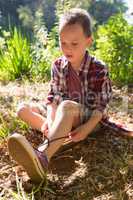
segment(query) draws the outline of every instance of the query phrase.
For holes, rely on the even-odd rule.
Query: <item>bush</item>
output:
[[[96,41],[96,45],[97,49],[95,53],[100,58],[108,64],[110,69],[111,75],[112,80],[113,80],[117,83],[126,84],[133,83],[133,35],[132,37],[133,30],[133,26],[128,24],[127,22],[121,14],[115,16],[111,17],[107,24],[100,26],[97,33],[98,37]]]
[[[34,31],[34,41],[30,42],[27,38],[22,36],[21,32],[14,28],[14,31],[10,33],[11,32],[6,32],[7,37],[6,35],[5,37],[5,31],[1,31],[2,35],[0,38],[0,75],[1,73],[0,79],[1,81],[5,81],[7,82],[11,80],[22,79],[30,79],[30,81],[46,81],[50,79],[50,74],[52,61],[57,57],[61,55],[59,48],[57,36],[57,27],[55,26],[52,31],[48,34],[46,29],[44,25]]]

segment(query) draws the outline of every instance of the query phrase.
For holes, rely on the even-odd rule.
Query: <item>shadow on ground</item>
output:
[[[87,139],[82,142],[64,146],[56,154],[51,160],[47,177],[47,183],[39,185],[33,185],[30,181],[26,173],[22,167],[17,165],[9,156],[7,149],[7,142],[6,136],[13,131],[16,131],[23,134],[27,132],[26,136],[29,141],[35,146],[42,142],[42,135],[31,130],[18,120],[15,115],[17,106],[19,102],[27,100],[35,100],[35,96],[38,100],[46,98],[47,88],[48,88],[47,84],[22,85],[22,86],[15,83],[11,83],[6,86],[0,86],[0,104],[2,105],[0,109],[0,138],[0,150],[0,200],[17,200],[15,199],[24,200],[65,200],[133,200],[133,139],[123,137],[109,130],[103,130],[94,134],[91,134]],[[133,124],[132,117],[132,105],[133,100],[132,91],[125,95],[125,99],[129,101],[127,110],[123,112],[120,112],[125,101],[123,97],[124,95],[121,89],[114,88],[114,96],[110,105],[110,109],[109,113],[112,119],[118,122],[126,123],[131,129]]]
[[[109,130],[105,130],[91,135],[85,141],[77,143],[72,143],[68,145],[63,146],[56,154],[52,159],[50,163],[49,170],[47,177],[47,184],[42,184],[39,188],[31,183],[22,167],[18,166],[15,162],[10,159],[8,153],[6,145],[1,145],[0,151],[0,155],[1,159],[0,166],[1,167],[0,174],[1,182],[0,180],[1,197],[5,195],[7,199],[11,199],[8,191],[7,193],[7,189],[18,192],[18,185],[16,185],[17,181],[22,183],[22,186],[27,193],[31,193],[32,190],[36,191],[34,195],[36,200],[46,199],[47,200],[67,200],[71,199],[80,200],[82,199],[87,200],[101,200],[108,199],[112,200],[133,199],[133,184],[132,180],[133,174],[133,158],[132,154],[133,150],[133,143],[132,139],[125,138],[117,135]],[[27,135],[28,140],[35,146],[39,144],[42,140],[42,136],[38,134],[38,137],[33,131],[29,131]]]

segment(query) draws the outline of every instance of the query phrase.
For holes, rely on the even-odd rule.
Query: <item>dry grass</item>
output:
[[[15,117],[16,108],[17,104],[23,100],[37,100],[45,98],[47,92],[48,84],[32,85],[27,84],[20,86],[15,83],[7,86],[1,86],[0,93],[0,101],[1,107],[0,116],[0,133],[1,137],[0,144],[0,200],[13,200],[17,199],[22,200],[29,200],[33,199],[38,200],[127,200],[125,199],[132,200],[133,198],[133,138],[125,138],[108,130],[103,130],[89,136],[86,140],[68,148],[65,148],[57,152],[51,161],[47,178],[48,179],[47,184],[43,184],[39,186],[35,186],[29,181],[25,171],[10,158],[7,150],[6,141],[7,135],[14,131],[20,132],[26,135],[30,142],[34,145],[36,145],[42,141],[42,136],[38,132],[38,135]],[[131,129],[133,124],[132,117],[132,95],[128,93],[129,105],[130,109],[119,112],[122,107],[123,101],[123,91],[117,89],[113,90],[115,95],[111,104],[109,112],[112,119],[117,121],[126,123]]]

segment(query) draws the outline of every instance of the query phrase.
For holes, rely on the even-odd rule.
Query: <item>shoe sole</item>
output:
[[[46,171],[45,173],[44,169],[41,164],[37,156],[32,147],[26,139],[25,137],[19,134],[16,133],[9,137],[8,142],[8,148],[9,152],[13,159],[19,163],[19,164],[23,166],[29,176],[33,182],[38,183],[39,183],[44,180],[45,180],[46,176]]]

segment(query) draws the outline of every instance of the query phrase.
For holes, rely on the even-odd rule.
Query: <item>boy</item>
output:
[[[52,67],[50,90],[45,105],[32,105],[22,104],[18,111],[18,115],[21,119],[29,124],[33,128],[42,131],[47,137],[49,141],[54,140],[46,150],[46,143],[45,142],[35,151],[23,135],[15,134],[9,137],[8,144],[9,151],[13,158],[24,167],[32,181],[39,182],[43,180],[45,176],[49,161],[56,151],[60,148],[64,141],[65,137],[68,137],[75,142],[83,140],[93,131],[98,124],[102,122],[106,125],[107,119],[105,116],[105,109],[111,97],[112,90],[107,67],[90,55],[86,49],[92,45],[92,37],[91,22],[89,14],[85,10],[79,9],[72,9],[65,13],[60,20],[59,27],[59,35],[60,47],[64,55],[55,61]],[[45,107],[47,107],[47,112],[45,116]]]

